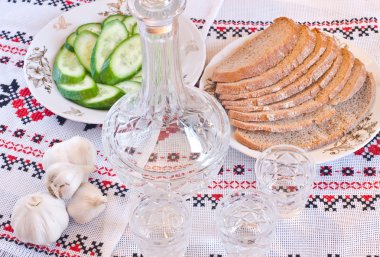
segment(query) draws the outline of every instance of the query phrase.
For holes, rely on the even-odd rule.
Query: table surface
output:
[[[103,246],[108,239],[98,235],[107,218],[101,217],[92,225],[80,226],[72,222],[55,246],[43,247],[22,243],[15,238],[10,223],[10,216],[14,203],[20,196],[44,189],[43,182],[44,172],[41,161],[44,151],[56,143],[76,135],[84,136],[94,142],[98,150],[97,170],[91,177],[91,182],[100,188],[105,195],[118,198],[119,203],[124,203],[127,190],[117,178],[103,154],[100,138],[101,126],[75,122],[55,115],[36,101],[30,93],[23,77],[23,58],[33,37],[44,24],[61,13],[81,5],[89,4],[91,0],[0,0],[0,191],[2,195],[0,201],[0,256],[11,256],[103,256]],[[367,145],[353,154],[332,162],[322,164],[318,168],[314,188],[304,209],[299,217],[279,221],[269,256],[298,257],[316,256],[348,257],[374,257],[380,255],[380,172],[380,133]],[[350,40],[367,51],[380,63],[380,42],[378,17],[380,13],[379,1],[332,1],[270,0],[266,1],[250,0],[225,0],[209,31],[206,41],[208,61],[224,46],[235,39],[264,29],[276,17],[287,16],[307,25],[332,33]],[[186,256],[226,256],[220,241],[215,232],[214,209],[224,194],[236,190],[255,189],[254,160],[230,148],[224,165],[207,190],[190,198],[188,202],[192,209],[194,227]],[[113,256],[127,256],[140,257],[139,251],[133,243],[130,233],[126,229],[115,249]],[[193,12],[192,21],[201,29],[206,20]]]

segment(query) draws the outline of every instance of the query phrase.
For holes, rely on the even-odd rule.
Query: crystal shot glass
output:
[[[265,256],[269,252],[271,243],[273,238],[276,221],[276,213],[274,205],[268,197],[259,192],[251,192],[243,193],[241,192],[226,196],[218,205],[216,212],[216,221],[218,233],[222,241],[228,257],[260,257]]]
[[[191,215],[189,210],[182,198],[176,195],[164,194],[152,194],[141,196],[141,200],[133,212],[130,223],[130,227],[136,243],[139,248],[142,252],[143,256],[154,257],[181,257],[185,254],[191,230]]]
[[[308,197],[312,189],[313,181],[315,177],[314,164],[307,156],[304,150],[298,147],[290,145],[276,145],[265,150],[257,160],[255,165],[255,169],[257,181],[257,188],[267,194],[274,200],[278,214],[282,218],[290,218],[299,214],[305,206]]]

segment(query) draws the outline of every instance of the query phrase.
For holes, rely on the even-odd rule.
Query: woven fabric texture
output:
[[[127,218],[128,190],[115,175],[103,152],[101,144],[101,127],[96,125],[74,122],[56,115],[36,101],[29,91],[23,75],[23,59],[34,35],[51,19],[78,6],[91,4],[91,0],[0,0],[0,194],[0,256],[31,256],[82,257],[118,256],[141,257],[141,253],[134,243],[125,222]],[[313,190],[300,216],[289,220],[281,220],[277,226],[276,234],[269,256],[274,257],[371,257],[380,256],[380,134],[365,146],[352,154],[333,162],[325,163],[316,168],[317,175]],[[44,151],[56,143],[76,135],[83,136],[94,142],[98,152],[97,170],[91,175],[90,182],[97,186],[109,200],[106,211],[95,220],[86,225],[77,225],[72,221],[55,245],[39,246],[22,243],[14,235],[10,220],[13,205],[19,197],[29,193],[44,190],[43,179],[45,172],[41,164]],[[222,1],[205,4],[211,11],[188,11],[187,15],[202,32],[207,31],[207,62],[226,45],[237,38],[263,30],[278,16],[288,16],[299,22],[350,40],[367,51],[380,65],[380,44],[379,25],[380,3],[375,0],[304,1],[298,0],[225,0],[219,12],[214,11]],[[222,168],[207,189],[189,199],[187,203],[191,207],[194,223],[186,257],[219,257],[226,256],[220,240],[216,234],[214,211],[223,195],[236,190],[255,190],[254,160],[230,148]],[[202,7],[202,1],[193,0],[190,5]],[[212,25],[208,31],[207,24]]]

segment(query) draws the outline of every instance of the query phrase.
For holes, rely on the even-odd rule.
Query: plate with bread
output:
[[[380,129],[380,112],[374,111],[380,109],[380,68],[373,59],[362,49],[348,41],[297,23],[286,17],[276,18],[269,27],[259,33],[235,40],[215,55],[206,68],[200,82],[200,87],[216,97],[228,113],[231,124],[231,147],[249,156],[257,158],[261,151],[273,145],[282,144],[292,144],[303,148],[317,164],[333,160],[354,152],[372,140]]]

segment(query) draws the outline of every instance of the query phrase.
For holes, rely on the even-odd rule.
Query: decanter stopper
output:
[[[157,34],[166,33],[171,31],[172,23],[174,18],[181,14],[185,7],[186,0],[128,0],[128,6],[132,14],[140,21],[144,23],[148,32],[153,34]]]

